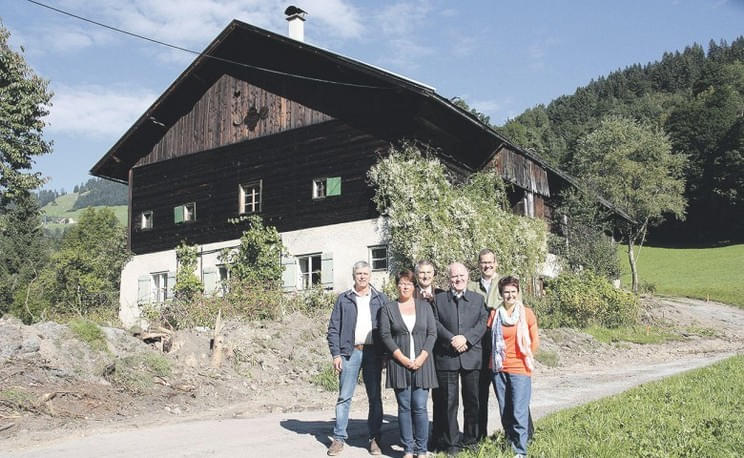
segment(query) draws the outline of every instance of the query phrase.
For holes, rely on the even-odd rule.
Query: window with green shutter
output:
[[[336,196],[341,195],[341,177],[327,177],[325,178],[318,178],[313,180],[312,185],[312,195],[313,199],[319,199],[331,196]]]

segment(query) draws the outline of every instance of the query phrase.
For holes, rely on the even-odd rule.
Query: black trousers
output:
[[[491,331],[489,327],[481,340],[483,357],[479,380],[479,398],[478,427],[477,439],[480,441],[487,437],[488,433],[487,429],[488,417],[488,411],[489,395],[492,390],[492,372],[489,366],[492,346],[491,341]]]
[[[439,407],[434,411],[439,414],[434,419],[433,441],[444,449],[448,449],[471,445],[477,443],[478,427],[478,418],[479,404],[478,399],[480,370],[461,370],[452,371],[438,370],[437,375],[439,386],[435,394],[437,399],[433,400]],[[463,433],[461,442],[457,415],[459,406],[460,382],[462,382],[462,395],[464,411],[464,418]]]

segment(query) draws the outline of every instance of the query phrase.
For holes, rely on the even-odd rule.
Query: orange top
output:
[[[516,340],[516,333],[517,325],[511,326],[502,326],[503,336],[506,348],[502,371],[512,374],[524,375],[531,376],[532,371],[525,364],[524,356],[519,350]],[[531,350],[534,358],[539,345],[539,339],[537,322],[534,313],[530,308],[524,307],[528,330],[531,341]]]

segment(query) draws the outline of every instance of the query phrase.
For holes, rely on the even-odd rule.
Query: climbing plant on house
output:
[[[485,247],[492,249],[499,260],[501,272],[507,272],[525,278],[536,272],[546,256],[547,226],[542,220],[515,215],[508,208],[503,180],[495,172],[485,171],[473,174],[463,183],[456,183],[430,148],[416,143],[405,142],[394,146],[369,170],[368,177],[376,189],[374,199],[380,213],[385,217],[384,231],[388,237],[393,270],[412,267],[419,259],[430,259],[437,265],[441,275],[449,263],[456,261],[464,262],[474,269],[478,251]]]

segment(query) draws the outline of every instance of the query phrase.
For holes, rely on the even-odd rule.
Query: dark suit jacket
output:
[[[441,370],[467,370],[480,369],[482,364],[482,350],[481,341],[486,329],[487,314],[483,297],[477,293],[466,290],[457,305],[451,290],[437,294],[435,298],[435,317],[437,321],[437,340],[434,350],[436,369]],[[467,340],[468,350],[462,353],[457,352],[450,344],[451,339],[456,335],[463,335]]]
[[[439,288],[434,287],[432,288],[433,292],[432,298],[430,300],[428,299],[424,299],[422,295],[421,294],[418,284],[415,288],[413,295],[414,299],[419,300],[423,300],[429,303],[433,306],[436,295],[445,291]]]

